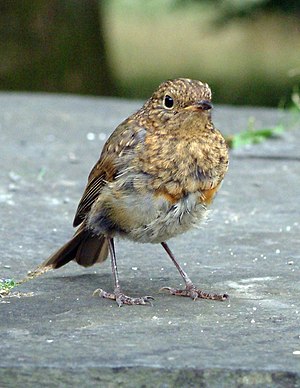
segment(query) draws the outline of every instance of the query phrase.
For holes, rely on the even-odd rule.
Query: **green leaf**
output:
[[[15,287],[17,283],[16,282],[15,280],[11,279],[0,279],[0,292],[1,290],[8,291]]]
[[[274,138],[278,137],[284,130],[283,124],[282,126],[281,124],[270,128],[265,128],[256,130],[251,128],[245,131],[239,133],[227,139],[230,148],[236,148],[248,145],[261,143],[267,139]],[[252,122],[249,122],[249,126],[252,126]]]

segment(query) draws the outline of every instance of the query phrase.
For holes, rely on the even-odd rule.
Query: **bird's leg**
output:
[[[121,290],[119,282],[119,278],[118,274],[116,258],[113,238],[108,238],[108,243],[111,260],[112,271],[114,279],[114,293],[110,293],[105,291],[101,289],[94,290],[94,295],[98,295],[101,297],[111,299],[116,301],[120,308],[123,304],[132,305],[140,305],[151,304],[151,302],[154,298],[150,296],[146,296],[137,298],[133,298],[125,295]]]
[[[162,242],[161,244],[175,265],[177,269],[182,277],[185,283],[185,289],[177,289],[169,287],[163,287],[162,290],[168,290],[171,294],[181,296],[186,296],[190,297],[195,300],[198,298],[208,299],[215,300],[219,300],[223,301],[228,299],[228,294],[220,294],[208,293],[198,289],[194,285],[186,273],[177,261],[175,257],[170,249],[166,243],[167,242]]]

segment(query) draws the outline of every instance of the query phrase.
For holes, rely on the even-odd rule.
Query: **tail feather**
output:
[[[91,266],[97,262],[99,263],[103,261],[107,258],[108,254],[108,244],[107,240],[104,235],[99,236],[89,236],[82,241],[77,250],[75,260],[78,264],[86,267]]]
[[[51,267],[55,269],[59,268],[71,261],[74,260],[79,264],[86,267],[91,266],[96,263],[104,261],[108,255],[108,243],[106,237],[103,235],[97,236],[93,235],[82,225],[76,232],[71,240],[69,241],[47,259],[40,267]]]

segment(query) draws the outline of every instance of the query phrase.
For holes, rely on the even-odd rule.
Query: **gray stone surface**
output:
[[[109,261],[100,266],[85,269],[72,263],[59,270],[48,273],[24,284],[15,290],[25,294],[0,300],[0,387],[61,386],[209,386],[300,387],[300,300],[299,279],[300,245],[300,135],[299,126],[286,132],[279,138],[232,152],[230,168],[206,225],[170,241],[170,246],[196,284],[209,291],[229,292],[230,302],[194,301],[157,292],[164,285],[177,286],[181,280],[176,270],[160,246],[135,244],[128,241],[117,241],[120,277],[124,290],[131,295],[151,295],[155,297],[154,306],[138,306],[118,308],[115,303],[91,296],[96,288],[113,289]],[[105,139],[120,121],[139,107],[139,103],[119,100],[35,94],[6,94],[0,94],[0,220],[0,278],[19,279],[41,262],[72,235],[72,219],[91,167],[97,159]],[[234,133],[245,129],[250,116],[255,117],[257,127],[274,125],[283,120],[290,126],[294,118],[271,109],[216,107],[213,120],[224,133]]]

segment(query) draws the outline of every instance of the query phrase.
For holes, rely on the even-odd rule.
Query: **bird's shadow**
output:
[[[56,295],[70,293],[74,295],[92,294],[95,290],[100,288],[106,291],[112,292],[114,287],[112,275],[108,273],[83,273],[85,274],[52,275],[36,281],[34,289],[38,292],[45,292],[50,293],[55,291]],[[151,280],[144,275],[133,277],[124,276],[121,280],[121,284],[122,290],[134,296],[146,293],[157,293],[162,286],[170,278],[161,278],[161,277]]]

